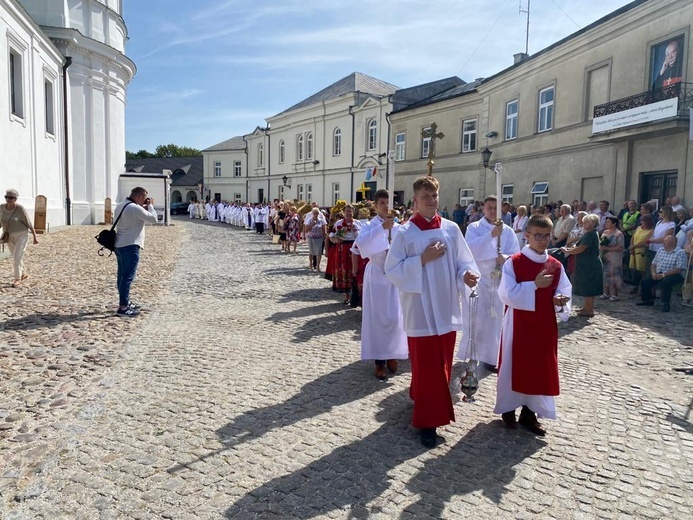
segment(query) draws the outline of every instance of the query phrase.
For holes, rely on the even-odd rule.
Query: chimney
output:
[[[529,57],[528,54],[521,52],[522,53],[517,53],[513,55],[514,59],[514,64],[517,64],[525,60]]]

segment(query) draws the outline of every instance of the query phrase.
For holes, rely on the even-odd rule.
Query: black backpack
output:
[[[115,249],[116,237],[116,233],[115,228],[125,209],[132,202],[128,202],[123,208],[110,230],[103,230],[95,237],[99,245],[103,246],[96,252],[100,256],[105,256],[104,249],[110,250],[109,258]]]

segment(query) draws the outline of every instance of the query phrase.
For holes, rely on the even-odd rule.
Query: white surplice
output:
[[[508,306],[503,322],[502,341],[502,361],[497,381],[497,395],[494,413],[501,414],[518,408],[524,405],[528,407],[542,418],[551,419],[556,419],[555,400],[554,396],[538,395],[530,395],[514,391],[512,387],[512,374],[514,314],[513,309],[528,311],[535,311],[535,296],[536,284],[532,281],[517,283],[512,261],[504,263],[503,271],[498,293],[503,304]],[[561,294],[572,297],[572,286],[564,270],[561,266],[561,274],[555,294]],[[549,255],[545,252],[540,255],[527,246],[522,249],[522,254],[534,262],[539,263],[546,263]],[[569,317],[571,308],[571,301],[565,304],[563,312],[559,312],[561,307],[554,307],[562,321],[567,321]]]
[[[464,325],[460,308],[460,294],[464,294],[464,274],[468,271],[478,275],[476,263],[457,224],[441,218],[441,228],[423,231],[410,221],[404,224],[393,239],[385,264],[385,274],[399,290],[406,336],[417,337],[443,335],[453,331],[463,330]],[[420,257],[428,246],[438,241],[446,244],[447,250],[443,256],[422,266]]]
[[[387,277],[384,268],[389,248],[388,231],[382,227],[383,219],[377,216],[362,227],[355,242],[361,256],[370,259],[365,269],[362,297],[361,360],[371,360],[407,359],[408,355],[407,337],[404,331],[402,313],[397,289]],[[395,225],[391,233],[393,237],[397,234],[399,226]]]
[[[477,288],[478,299],[477,306],[477,325],[475,329],[475,360],[495,366],[498,360],[503,312],[503,305],[498,297],[498,278],[495,277],[498,240],[490,235],[495,225],[483,218],[469,225],[466,232],[465,238],[481,274]],[[515,232],[508,226],[504,224],[501,239],[501,253],[505,259],[521,250],[520,249]],[[468,337],[460,341],[457,358],[462,359],[468,359]],[[469,305],[464,305],[463,314],[466,327],[469,322]],[[471,292],[468,287],[464,296],[468,299]]]

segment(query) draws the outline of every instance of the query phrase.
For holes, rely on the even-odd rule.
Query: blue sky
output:
[[[130,34],[125,53],[136,63],[138,71],[128,90],[126,117],[126,149],[154,151],[157,145],[171,143],[203,149],[234,136],[250,132],[258,125],[263,126],[266,118],[276,114],[356,70],[404,88],[455,75],[467,81],[491,75],[511,65],[513,53],[524,52],[526,15],[519,13],[520,1],[526,11],[526,0],[124,0],[124,18]],[[538,51],[630,2],[621,0],[536,0],[531,3],[529,54]]]

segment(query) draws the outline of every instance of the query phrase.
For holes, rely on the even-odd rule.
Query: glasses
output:
[[[4,198],[7,200],[14,200],[17,198],[13,196],[5,196]]]
[[[551,236],[551,234],[550,233],[546,234],[532,233],[526,232],[536,240],[542,242],[540,241],[550,240]]]

